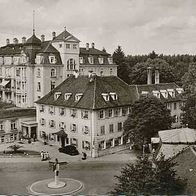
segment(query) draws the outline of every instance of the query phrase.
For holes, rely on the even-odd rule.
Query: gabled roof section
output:
[[[53,42],[58,41],[65,41],[69,39],[73,39],[77,42],[80,42],[80,40],[78,39],[66,30],[65,30],[57,36],[55,38],[53,41]]]
[[[58,86],[55,89],[39,100],[35,103],[47,105],[61,106],[75,108],[93,109],[93,110],[106,108],[126,106],[130,105],[137,99],[137,95],[134,89],[130,90],[130,86],[115,76],[110,76],[104,77],[94,76],[93,81],[87,76],[78,76],[78,78],[71,76]],[[110,93],[115,92],[119,98],[116,100],[105,101],[103,98],[102,93]],[[78,92],[84,94],[78,102],[75,101],[75,96]],[[54,100],[54,92],[61,92],[61,96],[56,100]],[[70,99],[66,100],[64,98],[64,93],[71,93]]]

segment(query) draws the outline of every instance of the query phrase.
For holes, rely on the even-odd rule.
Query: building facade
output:
[[[27,138],[37,138],[37,128],[36,117],[36,113],[35,109],[27,109],[12,108],[8,109],[1,109],[0,114],[0,144],[14,142],[14,141],[24,137]]]
[[[159,80],[159,74],[158,70],[155,70],[155,82],[156,83],[152,84],[152,76],[151,69],[149,69],[147,73],[147,84],[141,85],[132,85],[129,87],[136,90],[138,99],[142,96],[152,96],[152,95],[160,99],[166,106],[170,111],[170,113],[173,118],[172,128],[178,128],[182,126],[182,121],[181,123],[182,117],[182,113],[183,113],[181,109],[184,104],[185,100],[182,95],[183,91],[183,88],[180,88],[177,84],[173,83],[160,83]]]
[[[45,36],[41,35],[41,39],[37,38],[34,31],[32,36],[27,41],[24,36],[20,44],[16,37],[11,44],[9,39],[6,40],[6,45],[0,48],[0,96],[2,101],[13,103],[19,107],[34,107],[34,102],[48,93],[76,71],[83,75],[87,75],[90,70],[97,73],[97,75],[117,75],[117,66],[112,61],[111,55],[106,52],[94,48],[94,44],[91,49],[90,47],[82,48],[79,45],[80,41],[65,29],[64,31],[57,36],[55,32],[52,33],[52,39],[48,41],[45,41]]]
[[[108,77],[92,75],[86,76],[81,76],[75,75],[67,79],[51,92],[36,102],[38,129],[38,138],[43,139],[43,136],[50,143],[58,145],[71,144],[76,146],[80,153],[85,151],[88,156],[96,157],[118,151],[127,148],[128,138],[123,137],[123,123],[127,118],[130,111],[130,106],[136,98],[134,92],[131,92],[129,86],[117,77],[112,76]]]

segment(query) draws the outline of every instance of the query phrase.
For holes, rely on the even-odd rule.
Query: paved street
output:
[[[110,191],[111,191],[114,185],[115,181],[114,175],[118,175],[120,172],[120,168],[129,162],[133,162],[137,156],[129,150],[127,150],[101,157],[96,158],[92,158],[88,157],[87,160],[83,161],[81,159],[81,155],[75,156],[70,156],[63,153],[58,153],[58,147],[56,146],[43,145],[41,142],[37,142],[29,145],[28,143],[23,144],[23,149],[28,150],[32,149],[39,152],[42,150],[48,151],[53,161],[57,157],[60,162],[67,162],[68,164],[64,164],[60,166],[60,177],[68,178],[72,178],[83,182],[84,186],[82,193],[87,194],[105,194]],[[54,174],[49,166],[49,161],[44,161],[42,162],[39,156],[31,157],[28,156],[19,158],[6,156],[8,157],[0,156],[0,194],[28,194],[27,187],[36,181],[52,178]],[[0,151],[6,150],[10,144],[0,145]]]
[[[125,162],[100,162],[93,161],[95,162],[88,162],[72,163],[65,165],[61,166],[60,177],[73,178],[82,181],[84,184],[84,189],[81,193],[88,194],[104,194],[111,190],[114,184],[115,180],[114,175],[118,175],[122,166],[125,165]],[[28,193],[26,187],[36,181],[45,179],[50,178],[54,175],[49,167],[47,162],[35,162],[30,164],[29,162],[23,163],[18,162],[14,163],[5,163],[0,162],[0,194],[23,194],[23,195]]]

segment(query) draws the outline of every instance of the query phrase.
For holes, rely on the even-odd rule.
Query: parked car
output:
[[[67,146],[59,148],[59,152],[60,152],[71,155],[72,156],[80,154],[79,153],[75,146],[71,145],[67,145]]]

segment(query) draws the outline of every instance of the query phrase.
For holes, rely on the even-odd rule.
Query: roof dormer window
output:
[[[168,94],[167,90],[160,90],[161,93],[164,98],[168,98]]]
[[[103,57],[99,57],[98,60],[99,60],[99,64],[103,64],[104,62],[104,61]]]
[[[108,59],[108,63],[111,64],[113,64],[113,60],[112,57],[109,57]]]
[[[176,88],[176,90],[180,95],[183,91],[183,88]]]
[[[109,101],[109,94],[107,93],[102,93],[102,96],[105,101]]]
[[[72,93],[65,93],[64,98],[66,100],[67,100],[71,97]]]
[[[51,64],[55,64],[56,62],[56,57],[54,56],[49,56],[49,61]]]
[[[168,92],[171,97],[174,98],[175,97],[175,93],[174,89],[167,89]]]
[[[142,91],[141,94],[144,95],[148,95],[149,92],[147,91]]]
[[[61,93],[62,92],[55,92],[54,96],[54,100],[56,100],[60,97]]]
[[[75,96],[75,101],[79,101],[83,95],[83,93],[77,93]]]
[[[88,57],[88,60],[90,64],[93,64],[94,62],[94,60],[92,56]]]
[[[154,96],[158,98],[160,98],[160,92],[155,90],[156,91],[152,91],[153,95]]]
[[[116,93],[111,92],[110,95],[112,99],[113,100],[117,100],[117,98],[118,98]]]

